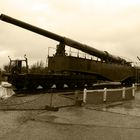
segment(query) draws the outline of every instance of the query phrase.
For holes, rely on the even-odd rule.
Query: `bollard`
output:
[[[83,94],[83,103],[85,103],[86,105],[87,97],[87,89],[85,87]]]
[[[132,95],[134,98],[135,94],[135,85],[133,83],[132,88]]]
[[[107,94],[107,88],[104,88],[103,101],[106,102]]]
[[[123,87],[122,92],[122,99],[125,99],[125,87]]]

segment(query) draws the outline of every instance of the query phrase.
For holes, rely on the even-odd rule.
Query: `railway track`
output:
[[[14,90],[16,94],[37,94],[42,93],[40,94],[45,93],[43,94],[48,93],[61,93],[70,92],[74,92],[78,90],[78,91],[82,91],[85,89],[81,88],[78,88],[76,87],[72,89],[68,88],[59,89],[55,88],[46,89],[40,88],[35,89],[31,90],[32,89],[28,90],[30,89],[19,89],[21,90],[16,89]],[[84,87],[91,90],[97,89],[112,88],[120,88],[124,86],[119,83],[102,83],[100,84],[96,84],[91,87]]]

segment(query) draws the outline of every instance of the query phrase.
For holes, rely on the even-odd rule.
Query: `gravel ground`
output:
[[[27,122],[30,120],[34,119],[34,117],[45,112],[49,113],[46,109],[45,110],[46,106],[59,107],[61,107],[70,106],[74,104],[74,100],[62,97],[64,96],[59,93],[57,94],[55,93],[51,94],[45,93],[47,94],[41,93],[37,94],[21,94],[15,95],[7,99],[0,99],[0,139],[8,139],[6,138],[1,138],[9,135],[7,134],[10,132],[12,132],[17,130]]]

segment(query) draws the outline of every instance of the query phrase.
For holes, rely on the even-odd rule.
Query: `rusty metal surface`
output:
[[[111,63],[104,63],[97,61],[82,58],[78,58],[69,56],[56,56],[54,57],[49,57],[48,65],[48,69],[51,71],[56,72],[66,71],[71,72],[77,72],[82,73],[93,74],[98,76],[99,75],[103,77],[105,79],[113,81],[123,81],[128,78],[133,77],[134,73],[135,75],[135,70],[131,67],[130,66],[117,64]]]

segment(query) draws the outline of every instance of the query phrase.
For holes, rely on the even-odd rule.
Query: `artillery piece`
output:
[[[57,88],[63,88],[64,84],[68,85],[68,87],[73,88],[78,87],[91,86],[99,80],[108,81],[118,82],[130,84],[130,83],[134,82],[135,78],[135,70],[131,65],[131,64],[124,59],[117,56],[111,54],[105,51],[101,51],[89,46],[73,40],[66,37],[61,36],[46,30],[40,28],[29,24],[19,20],[13,18],[3,14],[0,15],[0,20],[4,21],[11,24],[15,25],[28,30],[59,42],[59,45],[57,45],[57,49],[56,53],[53,57],[49,57],[48,60],[48,69],[49,73],[45,75],[38,74],[34,75],[28,73],[24,79],[26,79],[26,81],[21,81],[25,84],[20,87],[24,87],[24,85],[37,85],[31,87],[34,88],[40,85],[44,88],[49,88],[54,84],[55,84]],[[70,56],[65,55],[65,45],[69,46],[101,59],[101,61],[90,60],[88,59]],[[17,87],[18,87],[15,78],[13,84]],[[30,84],[33,83],[35,84]]]

